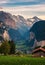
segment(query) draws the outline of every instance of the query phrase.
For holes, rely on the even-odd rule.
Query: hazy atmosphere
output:
[[[0,0],[0,10],[8,12],[14,15],[21,15],[25,17],[26,18],[30,18],[34,16],[37,16],[42,19],[45,19],[45,0]]]
[[[0,65],[45,65],[45,0],[0,0]]]

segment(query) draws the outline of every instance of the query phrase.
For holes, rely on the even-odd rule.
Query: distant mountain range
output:
[[[42,20],[37,17],[36,16],[32,18],[26,19],[22,16],[18,15],[19,16],[12,15],[9,13],[5,13],[7,12],[0,11],[0,21],[1,21],[7,26],[9,30],[8,31],[11,38],[12,39],[15,41],[18,40],[22,40],[20,39],[25,40],[28,38],[29,38],[29,32],[28,32],[30,28],[33,23],[39,21],[40,20]],[[26,38],[26,36],[27,36],[27,37]]]
[[[33,42],[30,43],[30,29],[32,29],[33,25],[39,21],[41,21],[41,19],[36,16],[35,16],[32,18],[25,19],[23,16],[19,15],[18,16],[12,15],[11,14],[3,11],[0,11],[0,25],[1,27],[3,26],[3,28],[5,28],[5,30],[4,29],[0,28],[0,30],[3,30],[4,32],[3,32],[3,35],[5,39],[5,37],[9,37],[7,39],[9,38],[15,41],[16,42],[20,43],[18,45],[20,46],[21,45],[24,46],[23,48],[27,48],[27,46],[32,47],[33,46]],[[4,27],[3,25],[1,26],[1,23],[5,25]],[[23,41],[23,44],[22,44]],[[7,30],[5,31],[5,30]],[[1,31],[0,32],[1,33]],[[5,35],[7,35],[5,36]],[[29,40],[29,41],[28,40]]]

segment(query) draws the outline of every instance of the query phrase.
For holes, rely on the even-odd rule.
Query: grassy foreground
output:
[[[26,57],[21,57],[9,56],[0,56],[0,65],[45,65],[45,58],[38,58]]]

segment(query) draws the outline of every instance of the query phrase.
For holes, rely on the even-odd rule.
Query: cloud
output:
[[[2,9],[0,9],[2,11],[8,12],[12,14],[13,15],[21,15],[25,17],[25,18],[29,18],[35,16],[37,16],[43,19],[45,19],[45,4],[41,4],[43,5],[38,5],[34,6],[36,5],[27,6],[23,6],[11,7],[5,7]]]
[[[45,2],[45,0],[9,0],[10,3],[14,3],[21,2],[39,2],[40,3]]]
[[[36,0],[9,0],[10,3],[14,3],[21,2],[32,2]]]
[[[0,4],[7,3],[9,1],[7,0],[0,0]]]
[[[34,16],[37,16],[43,19],[45,19],[45,0],[0,0],[0,9],[1,11],[5,11],[11,13],[13,14],[11,15],[21,15],[25,17],[26,18]],[[3,7],[3,8],[2,9],[2,7]]]
[[[0,0],[0,6],[12,6],[10,7],[15,6],[20,6],[23,5],[21,6],[28,5],[32,5],[41,4],[45,4],[45,0]]]

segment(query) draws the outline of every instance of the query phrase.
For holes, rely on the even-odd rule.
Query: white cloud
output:
[[[36,0],[0,0],[0,4],[5,3],[12,3],[23,2],[32,2]]]
[[[0,10],[8,12],[12,14],[13,15],[22,15],[26,18],[34,16],[37,16],[43,19],[45,19],[45,4],[41,4],[43,5],[38,5],[34,6],[36,5],[28,6],[23,6],[11,7],[5,7],[2,9],[0,9]]]
[[[7,0],[0,0],[0,4],[7,3],[9,1]]]
[[[21,2],[32,2],[36,0],[9,0],[10,3],[14,3]]]
[[[12,3],[23,2],[37,2],[42,3],[43,2],[44,4],[45,0],[9,0],[8,2]]]

